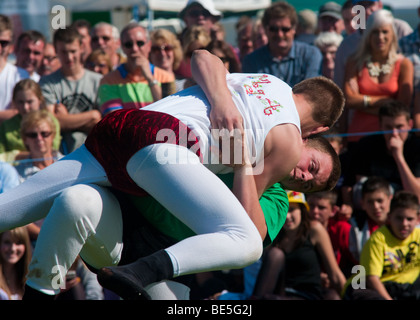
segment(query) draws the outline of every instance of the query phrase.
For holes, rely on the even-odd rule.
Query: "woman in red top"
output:
[[[354,142],[359,140],[362,134],[354,134],[356,133],[379,131],[378,111],[384,100],[391,98],[396,99],[407,105],[411,104],[413,89],[413,64],[402,55],[397,53],[398,41],[393,24],[394,20],[392,14],[386,10],[378,10],[368,18],[367,26],[356,53],[348,59],[345,74],[344,92],[346,97],[347,120],[349,137],[347,142]]]

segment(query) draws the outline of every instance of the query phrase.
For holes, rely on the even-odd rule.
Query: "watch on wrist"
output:
[[[151,80],[153,81],[148,81],[149,86],[153,86],[159,84],[159,82],[155,79]]]

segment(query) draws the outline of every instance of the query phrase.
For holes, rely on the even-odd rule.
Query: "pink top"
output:
[[[402,59],[398,59],[395,63],[390,79],[388,81],[381,83],[377,83],[373,81],[369,74],[368,69],[365,64],[358,78],[359,93],[363,95],[374,96],[381,96],[385,95],[391,98],[396,98],[399,90],[398,80],[400,71],[400,67]],[[379,131],[379,120],[377,115],[369,114],[361,110],[355,110],[351,122],[349,126],[348,133],[369,132]],[[347,141],[354,142],[359,140],[362,136],[349,136]]]

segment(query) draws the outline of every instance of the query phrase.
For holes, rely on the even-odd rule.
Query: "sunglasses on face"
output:
[[[202,15],[203,17],[207,18],[211,16],[210,12],[206,10],[192,10],[188,13],[188,17],[189,16],[193,18],[196,18]]]
[[[48,137],[53,133],[50,131],[42,131],[40,132],[29,132],[25,133],[25,137],[33,139],[37,138],[39,134],[40,134],[42,138],[46,138]]]
[[[136,44],[138,48],[140,48],[145,45],[145,42],[141,40],[139,41],[134,41],[136,42],[130,41],[128,41],[123,44],[127,49],[132,49],[134,47],[134,43]]]
[[[151,47],[151,51],[154,53],[161,52],[162,50],[166,52],[167,53],[172,51],[173,50],[173,46],[169,45],[163,45],[161,46],[155,45]]]
[[[0,44],[2,48],[4,48],[8,46],[11,42],[7,40],[0,40]]]
[[[286,34],[287,33],[289,32],[294,28],[290,27],[281,27],[273,26],[269,26],[269,28],[268,28],[270,32],[277,33],[280,31],[281,31]]]
[[[106,42],[107,42],[111,40],[111,37],[107,36],[95,36],[90,39],[94,42],[98,42],[100,40],[98,39],[103,39],[105,43]]]

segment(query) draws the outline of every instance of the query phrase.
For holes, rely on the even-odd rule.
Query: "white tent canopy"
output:
[[[74,12],[98,11],[114,9],[118,7],[127,7],[147,5],[149,9],[156,11],[167,11],[178,12],[185,7],[187,0],[122,0],[117,1],[115,0],[50,0],[51,6],[57,5],[61,5]],[[258,10],[266,8],[271,4],[271,0],[213,0],[217,9],[221,11],[226,11],[237,12]]]

